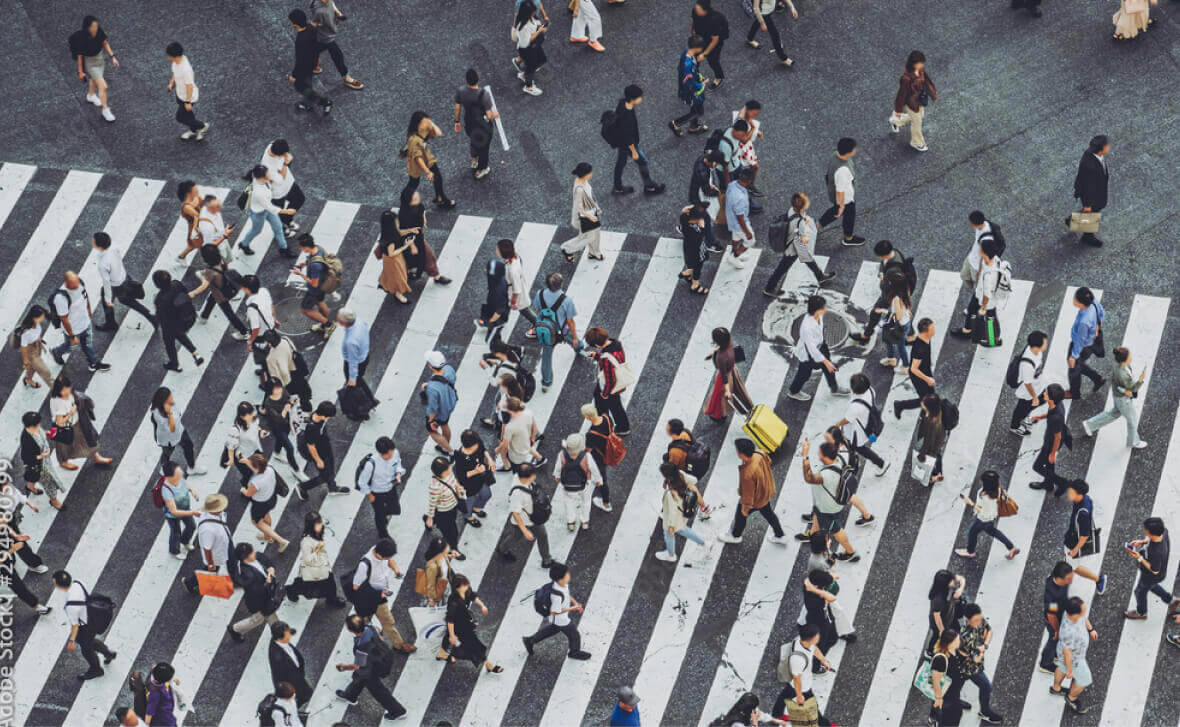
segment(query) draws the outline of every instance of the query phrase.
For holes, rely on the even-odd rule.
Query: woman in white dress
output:
[[[1127,40],[1137,37],[1140,32],[1145,31],[1156,21],[1149,19],[1150,5],[1158,5],[1158,0],[1121,0],[1120,9],[1113,15],[1114,29],[1113,38],[1117,40]]]

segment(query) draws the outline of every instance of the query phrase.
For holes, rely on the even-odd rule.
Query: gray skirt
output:
[[[88,77],[92,80],[102,80],[105,67],[105,57],[101,52],[94,56],[83,56],[83,67]]]

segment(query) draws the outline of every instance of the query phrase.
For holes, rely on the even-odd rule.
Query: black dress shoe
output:
[[[612,193],[616,195],[620,195],[629,194],[634,192],[634,187],[626,185],[619,187],[612,188]]]
[[[97,678],[102,676],[106,673],[101,669],[88,671],[83,674],[77,675],[77,679],[82,682]]]
[[[233,629],[232,625],[228,625],[226,629],[227,633],[233,641],[240,643],[244,641],[244,636],[238,633]]]

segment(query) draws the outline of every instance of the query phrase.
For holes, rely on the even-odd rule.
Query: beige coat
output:
[[[670,489],[665,488],[663,499],[663,507],[662,516],[664,528],[672,528],[677,531],[689,526],[688,522],[682,511],[683,498]],[[695,487],[698,480],[690,474],[682,473],[685,482],[691,487]]]

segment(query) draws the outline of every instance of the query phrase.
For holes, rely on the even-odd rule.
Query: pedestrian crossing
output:
[[[552,270],[564,273],[579,333],[600,324],[623,343],[637,381],[623,396],[634,424],[625,461],[608,473],[614,512],[593,511],[591,530],[567,532],[559,497],[549,529],[552,555],[573,569],[572,593],[587,606],[578,624],[589,661],[567,660],[556,638],[527,659],[519,640],[537,628],[530,594],[546,579],[537,551],[509,565],[492,556],[507,519],[508,476],[501,475],[481,528],[463,529],[455,569],[468,577],[490,610],[478,629],[500,674],[434,660],[437,641],[398,661],[387,681],[413,724],[604,724],[617,686],[634,683],[646,724],[706,724],[729,708],[742,691],[755,690],[768,711],[780,687],[773,672],[780,645],[795,634],[806,553],[767,541],[765,523],[753,518],[740,545],[718,543],[737,506],[735,439],[743,435],[737,419],[717,428],[700,411],[715,370],[707,360],[713,328],[728,327],[749,353],[745,380],[755,402],[772,404],[791,430],[776,463],[776,513],[790,533],[811,503],[797,450],[843,417],[846,401],[819,387],[809,404],[785,399],[785,384],[794,366],[786,347],[762,338],[763,284],[777,252],[756,248],[759,265],[706,267],[707,296],[693,296],[676,278],[682,267],[681,240],[603,233],[604,261],[565,262],[555,245],[568,233],[551,224],[462,215],[432,221],[439,268],[453,283],[416,285],[412,307],[392,303],[375,284],[382,263],[371,255],[379,209],[344,201],[307,202],[302,227],[346,263],[340,301],[373,327],[369,382],[381,403],[367,422],[333,424],[338,483],[350,486],[357,465],[379,435],[393,436],[409,469],[402,496],[403,513],[389,522],[405,577],[390,603],[401,632],[412,638],[413,570],[421,566],[422,524],[433,444],[425,435],[417,395],[426,351],[439,349],[456,369],[459,403],[450,423],[455,438],[489,411],[488,376],[478,367],[484,336],[473,324],[485,294],[483,267],[499,237],[514,238],[533,291]],[[859,370],[871,377],[887,424],[874,448],[890,465],[881,478],[866,471],[860,494],[877,522],[848,532],[862,561],[839,566],[840,600],[861,638],[832,649],[836,673],[814,680],[824,714],[840,724],[907,725],[921,722],[929,705],[910,687],[926,638],[926,591],[935,569],[963,571],[995,634],[984,666],[997,685],[992,704],[1012,722],[1041,726],[1069,721],[1035,668],[1043,577],[1059,556],[1066,506],[1026,489],[1043,424],[1016,446],[1006,429],[1013,398],[1002,380],[1030,330],[1052,331],[1045,377],[1064,382],[1074,287],[1016,279],[999,312],[1003,345],[980,350],[944,337],[958,319],[959,272],[932,269],[919,282],[915,318],[933,319],[937,389],[959,403],[961,421],[944,452],[946,481],[926,491],[908,476],[917,412],[891,417],[892,402],[914,396],[908,382],[876,364],[876,353],[841,345],[840,383]],[[201,494],[227,493],[235,542],[258,542],[240,497],[237,473],[217,466],[237,403],[259,399],[252,361],[217,313],[189,333],[207,364],[163,372],[151,328],[134,314],[95,344],[113,369],[90,377],[76,352],[67,359],[67,373],[94,398],[102,453],[118,458],[110,470],[60,471],[67,511],[26,512],[22,525],[52,569],[61,568],[121,604],[105,642],[120,655],[101,678],[77,684],[82,659],[63,650],[68,632],[61,596],[42,575],[25,581],[55,611],[39,618],[16,606],[13,669],[14,724],[94,725],[128,700],[126,676],[163,660],[173,663],[191,701],[184,725],[250,725],[258,702],[271,689],[266,634],[256,630],[240,645],[225,637],[225,626],[241,617],[240,599],[194,599],[178,585],[198,560],[177,561],[167,553],[167,530],[148,496],[158,455],[147,407],[156,386],[170,387],[208,475],[189,481]],[[1180,696],[1152,681],[1143,664],[1173,669],[1179,654],[1163,643],[1164,609],[1153,596],[1148,621],[1122,623],[1135,572],[1117,545],[1139,535],[1143,512],[1180,524],[1176,478],[1180,464],[1180,387],[1166,376],[1171,299],[1107,290],[1109,341],[1121,340],[1149,377],[1135,404],[1157,428],[1142,430],[1152,449],[1132,455],[1117,422],[1065,455],[1061,470],[1090,482],[1106,544],[1100,561],[1111,582],[1107,595],[1094,599],[1090,582],[1077,578],[1072,592],[1091,602],[1099,631],[1093,692],[1104,725],[1178,723]],[[169,182],[0,165],[0,231],[14,261],[0,285],[0,319],[14,324],[31,303],[45,300],[66,268],[79,270],[97,308],[99,281],[87,223],[99,218],[139,281],[158,268],[191,278],[197,271],[176,260],[186,238]],[[349,681],[333,665],[352,661],[342,612],[304,599],[281,606],[316,687],[308,725],[379,724],[382,714],[368,696],[352,707],[332,695]],[[666,447],[665,422],[679,417],[713,448],[713,467],[700,486],[715,515],[693,525],[709,542],[704,548],[678,538],[679,562],[661,563],[660,466]],[[304,512],[316,507],[327,522],[325,545],[338,576],[375,542],[370,507],[356,492],[317,503],[280,498],[271,519],[294,547],[273,556],[284,580],[294,579]],[[998,469],[1022,508],[999,526],[1023,552],[1012,562],[993,546],[969,566],[953,555],[969,520],[958,497],[984,468]],[[528,403],[546,437],[541,451],[554,458],[565,434],[585,427],[578,409],[593,394],[595,366],[563,345],[554,351],[554,385]],[[0,365],[7,391],[0,409],[0,452],[16,452],[21,412],[42,407],[48,391],[19,386],[19,355],[8,349]],[[817,259],[823,269],[838,269],[849,308],[861,316],[877,297],[876,262],[852,263],[844,256]],[[339,329],[325,344],[306,348],[315,400],[332,399],[342,382]],[[237,256],[232,266],[272,286],[295,285],[264,227],[253,256]],[[57,185],[37,221],[22,218],[23,202],[34,186]],[[810,270],[796,264],[783,285],[790,291],[815,289]],[[1072,430],[1099,410],[1099,396],[1073,402]],[[121,190],[110,214],[94,217],[99,188]],[[514,316],[505,329],[521,342],[524,328]],[[227,188],[200,186],[223,198]]]

